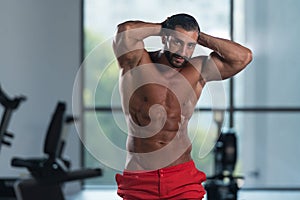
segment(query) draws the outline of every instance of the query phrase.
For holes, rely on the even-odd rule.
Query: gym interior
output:
[[[300,162],[297,158],[300,154],[300,137],[298,127],[300,120],[300,94],[297,80],[300,73],[300,61],[298,57],[300,23],[298,23],[300,1],[296,0],[281,1],[277,0],[202,0],[154,1],[88,0],[45,1],[31,0],[1,0],[0,5],[0,110],[1,114],[0,145],[0,199],[66,199],[70,200],[121,199],[116,192],[115,174],[120,172],[121,159],[117,149],[125,149],[126,130],[118,94],[118,71],[112,49],[112,44],[117,25],[126,20],[140,20],[160,22],[171,14],[182,12],[190,13],[198,20],[202,29],[217,36],[234,40],[249,47],[253,53],[253,60],[245,70],[230,80],[222,81],[224,96],[224,106],[217,110],[213,104],[211,91],[206,90],[197,105],[189,129],[193,134],[193,157],[198,168],[205,172],[209,178],[206,184],[207,200],[265,200],[300,199]],[[148,39],[149,49],[159,47],[161,41]],[[209,49],[199,49],[200,53],[208,53]],[[226,169],[226,174],[219,177],[215,173],[222,173]]]

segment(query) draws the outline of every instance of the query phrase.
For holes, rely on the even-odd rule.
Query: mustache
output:
[[[171,56],[178,58],[183,58],[186,62],[188,59],[188,57],[179,55],[180,54],[173,53],[173,55]]]

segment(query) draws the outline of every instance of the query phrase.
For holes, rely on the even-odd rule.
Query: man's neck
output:
[[[158,67],[158,69],[161,73],[165,74],[166,73],[176,73],[182,70],[182,68],[177,68],[173,67],[171,63],[168,60],[165,53],[161,50],[162,51],[157,51],[152,53],[151,58],[153,62],[153,63],[157,63],[163,66],[164,67]]]

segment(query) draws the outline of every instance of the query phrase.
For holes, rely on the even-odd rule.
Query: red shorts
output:
[[[165,200],[196,199],[198,200],[203,198],[205,194],[204,188],[201,183],[206,180],[206,175],[202,172],[197,169],[193,161],[190,161],[185,163],[153,171],[141,172],[132,172],[124,171],[123,175],[119,174],[116,175],[116,180],[118,185],[118,189],[117,194],[125,200],[160,200],[167,199]]]

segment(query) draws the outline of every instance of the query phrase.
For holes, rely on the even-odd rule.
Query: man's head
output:
[[[179,26],[183,28],[184,30],[189,31],[198,31],[196,32],[200,33],[200,28],[196,20],[193,16],[187,14],[181,13],[183,14],[177,14],[167,18],[162,24],[162,28],[165,29],[175,30],[176,26]]]
[[[200,29],[198,24],[194,17],[186,14],[177,14],[166,19],[162,24],[162,41],[164,45],[164,51],[167,58],[170,64],[174,67],[179,68],[183,66],[184,64],[192,55],[196,46],[198,37],[200,33]]]

